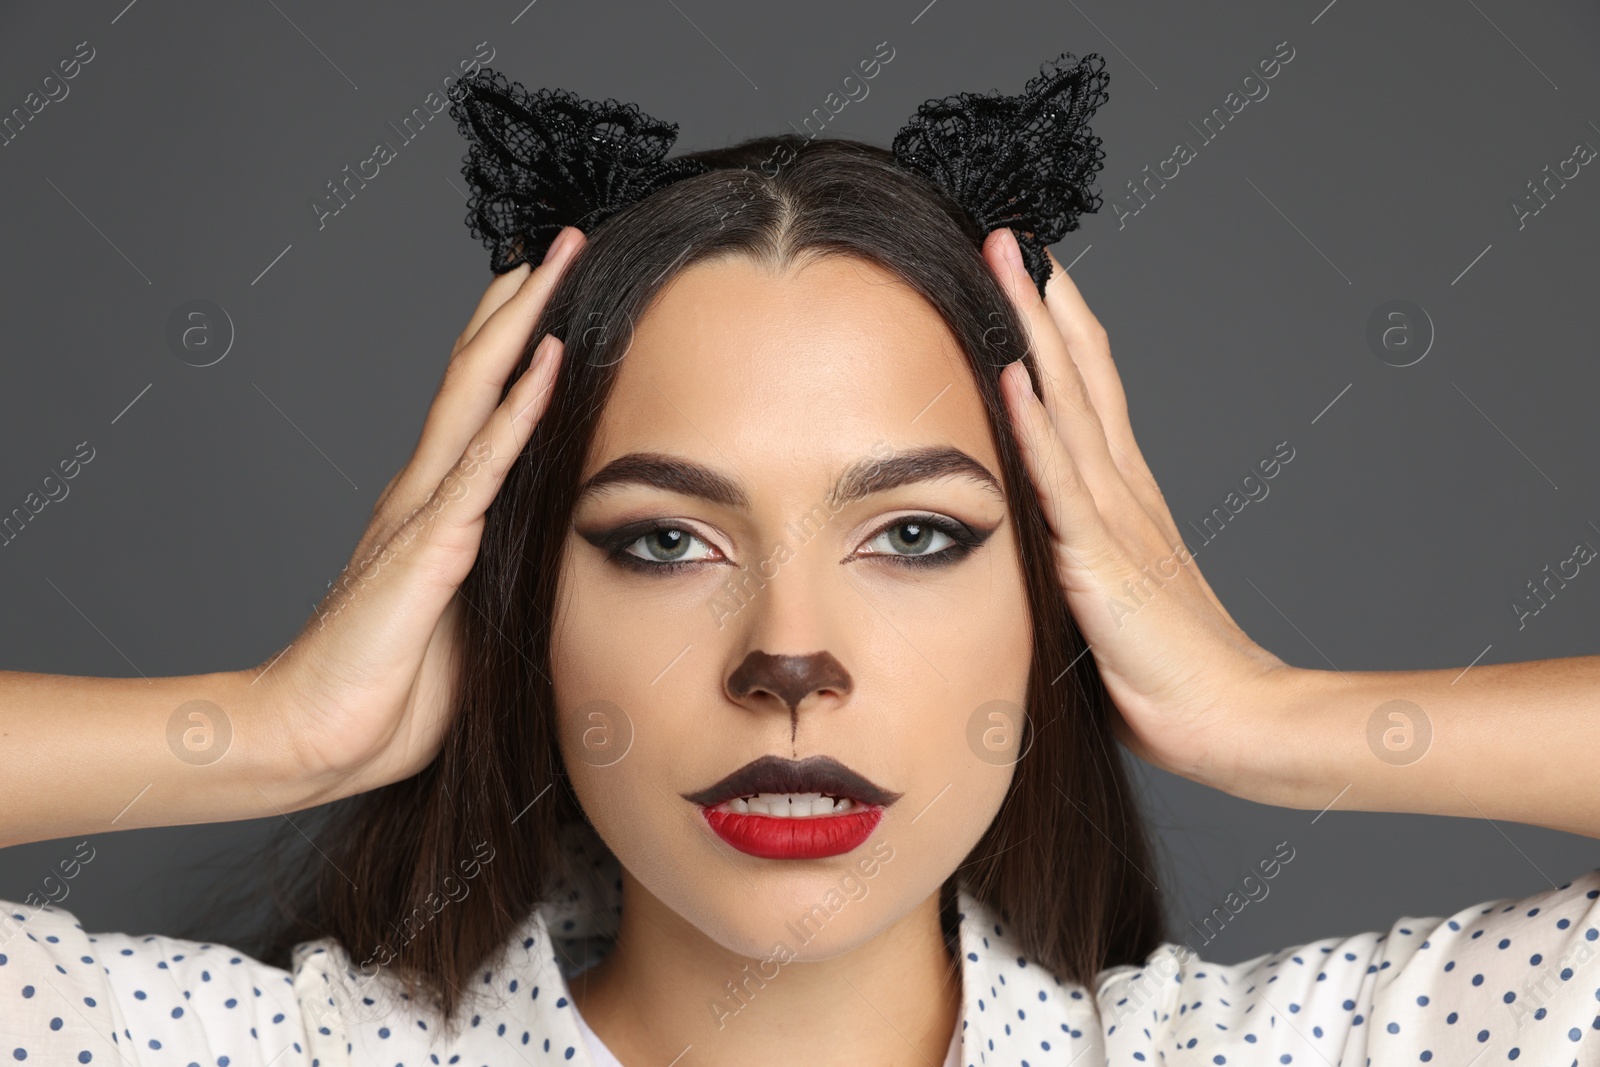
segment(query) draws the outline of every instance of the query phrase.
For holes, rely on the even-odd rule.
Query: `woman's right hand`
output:
[[[476,560],[486,510],[544,411],[562,354],[562,341],[548,334],[503,402],[499,398],[556,283],[585,240],[580,230],[566,227],[539,268],[523,266],[495,278],[455,346],[413,456],[382,491],[350,562],[298,636],[276,659],[255,668],[251,705],[259,717],[258,736],[273,738],[314,804],[408,778],[436,756],[453,712],[457,620],[466,606],[456,591]]]

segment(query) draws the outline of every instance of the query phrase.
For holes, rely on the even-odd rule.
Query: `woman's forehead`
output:
[[[635,326],[598,428],[586,474],[624,453],[647,450],[722,459],[737,466],[733,456],[835,467],[875,448],[950,444],[991,465],[996,461],[981,398],[958,341],[935,309],[898,277],[876,264],[855,257],[825,256],[776,270],[742,255],[694,264],[665,288]]]

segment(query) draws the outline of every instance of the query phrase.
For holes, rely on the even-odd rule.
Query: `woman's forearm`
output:
[[[271,709],[263,707],[266,689],[251,684],[257,670],[155,678],[103,678],[0,671],[0,846],[128,828],[235,820],[279,814],[318,803],[314,783],[298,780],[285,757],[289,749],[273,731]]]
[[[1244,757],[1229,791],[1246,798],[1296,808],[1410,812],[1508,820],[1600,838],[1600,655],[1435,670],[1344,672],[1302,669],[1286,672],[1275,709],[1267,709],[1273,729],[1238,748]]]

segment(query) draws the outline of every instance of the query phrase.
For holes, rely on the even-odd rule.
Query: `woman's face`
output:
[[[1005,796],[1013,768],[992,751],[996,708],[1021,709],[1031,655],[1031,621],[996,455],[980,397],[958,343],[933,308],[895,276],[867,261],[831,255],[778,273],[741,256],[700,263],[680,273],[636,325],[583,472],[585,484],[566,543],[551,649],[564,759],[583,809],[624,867],[650,895],[729,951],[765,958],[783,943],[796,959],[823,959],[855,948],[927,901],[985,832]],[[829,756],[845,770],[818,778],[814,759],[790,778],[723,780],[761,756],[782,763]]]

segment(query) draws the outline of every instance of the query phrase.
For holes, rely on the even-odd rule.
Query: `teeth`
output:
[[[752,797],[734,798],[718,806],[718,810],[734,813],[763,815],[780,818],[797,818],[826,816],[846,813],[854,809],[855,803],[847,798],[833,798],[817,792],[783,794],[763,793]]]

